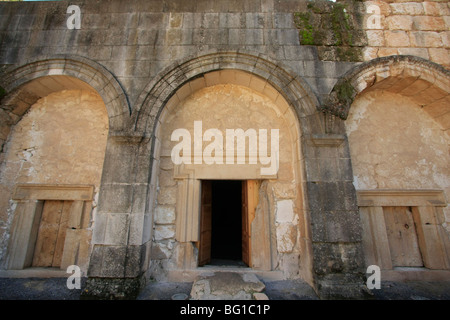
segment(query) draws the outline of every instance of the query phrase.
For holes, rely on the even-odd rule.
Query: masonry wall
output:
[[[370,60],[379,57],[394,55],[412,55],[436,62],[448,68],[450,64],[450,9],[448,1],[365,1],[366,11],[367,13],[364,28],[367,35],[367,46],[364,50],[364,60]]]
[[[1,216],[1,233],[0,237],[2,245],[0,259],[5,257],[7,244],[10,237],[11,225],[16,205],[11,199],[17,184],[78,185],[94,185],[96,195],[99,192],[108,131],[108,123],[106,109],[102,100],[94,91],[68,90],[51,94],[36,102],[13,129],[4,148],[4,159],[0,169],[0,182],[1,194],[0,198]],[[90,215],[89,220],[94,221],[94,216],[92,210],[88,210]],[[91,207],[95,208],[96,203],[91,203]]]
[[[360,96],[353,104],[346,126],[349,139],[354,175],[354,184],[357,189],[435,189],[444,190],[448,199],[450,195],[449,185],[448,154],[449,137],[443,130],[442,126],[434,120],[418,105],[409,99],[398,94],[384,93],[376,90]],[[450,217],[446,211],[447,229]]]
[[[248,88],[227,84],[220,84],[199,90],[174,106],[168,115],[163,120],[161,132],[161,154],[158,181],[158,193],[155,205],[155,226],[152,256],[152,277],[159,279],[166,279],[170,271],[183,269],[185,265],[196,266],[198,257],[194,254],[190,261],[183,261],[183,256],[180,252],[183,248],[176,239],[176,220],[181,213],[176,211],[180,185],[174,177],[174,165],[171,158],[171,152],[177,143],[171,140],[171,133],[180,128],[188,130],[194,140],[194,121],[201,121],[203,133],[209,129],[217,129],[223,136],[223,165],[214,164],[206,166],[208,173],[202,174],[202,179],[248,179],[263,168],[268,167],[278,158],[280,169],[264,178],[266,191],[260,202],[268,200],[267,212],[256,214],[270,216],[271,220],[269,231],[254,226],[252,232],[263,233],[266,237],[276,239],[273,250],[274,259],[265,265],[273,265],[273,270],[281,271],[286,278],[297,278],[299,273],[300,235],[298,227],[302,205],[297,193],[292,191],[296,189],[295,173],[300,169],[295,167],[296,161],[295,138],[291,134],[284,110],[276,105],[274,101]],[[228,150],[226,129],[256,130],[259,144],[259,129],[267,129],[267,149],[272,155],[271,129],[278,130],[280,144],[279,153],[269,164],[262,165],[258,156],[249,152],[249,142],[246,149],[238,151],[245,155],[245,164],[225,164]],[[247,166],[251,158],[255,161],[255,165]],[[211,143],[204,141],[202,150]],[[254,242],[252,250],[257,250],[258,244]],[[194,163],[194,150],[190,162]],[[211,117],[204,118],[204,114],[210,114]],[[253,255],[259,257],[259,253],[255,251]],[[233,149],[233,159],[237,153]],[[261,269],[261,264],[254,267]],[[230,238],[237,235],[229,234]]]

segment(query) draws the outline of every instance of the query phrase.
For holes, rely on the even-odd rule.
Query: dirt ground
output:
[[[66,284],[68,278],[0,278],[0,300],[79,300],[81,292],[85,282],[84,278],[81,283],[81,289],[75,289],[69,290]],[[374,300],[450,300],[450,278],[449,281],[439,282],[382,282],[381,289],[372,291]],[[284,280],[282,281],[276,281],[264,282],[266,287],[264,293],[268,296],[270,300],[319,300],[313,289],[307,284],[300,280]],[[171,300],[175,294],[183,293],[188,296],[192,287],[192,283],[183,283],[149,282],[141,292],[137,299],[140,300]]]

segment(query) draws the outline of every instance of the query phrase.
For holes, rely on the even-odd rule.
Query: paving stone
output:
[[[252,300],[254,292],[260,293],[264,290],[265,286],[254,274],[245,274],[226,272],[217,272],[212,274],[200,275],[193,285],[191,292],[190,299],[195,300]]]

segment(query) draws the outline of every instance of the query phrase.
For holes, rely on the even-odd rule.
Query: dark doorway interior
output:
[[[211,264],[233,264],[240,263],[242,259],[242,181],[228,180],[217,180],[212,182],[212,227],[211,250]]]

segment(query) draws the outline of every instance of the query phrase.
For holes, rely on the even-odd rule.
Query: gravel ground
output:
[[[66,285],[67,278],[0,278],[0,300],[80,300],[81,289],[77,289],[69,290]],[[375,300],[450,300],[450,281],[445,282],[383,282],[381,290],[372,290],[373,296]],[[270,300],[317,300],[318,298],[314,292],[307,284],[300,280],[292,281],[277,281],[265,282],[266,288],[265,292]],[[164,283],[150,282],[142,291],[137,300],[170,300],[173,295],[177,293],[184,293],[189,295],[192,283]],[[81,288],[84,287],[85,279],[83,279]]]

